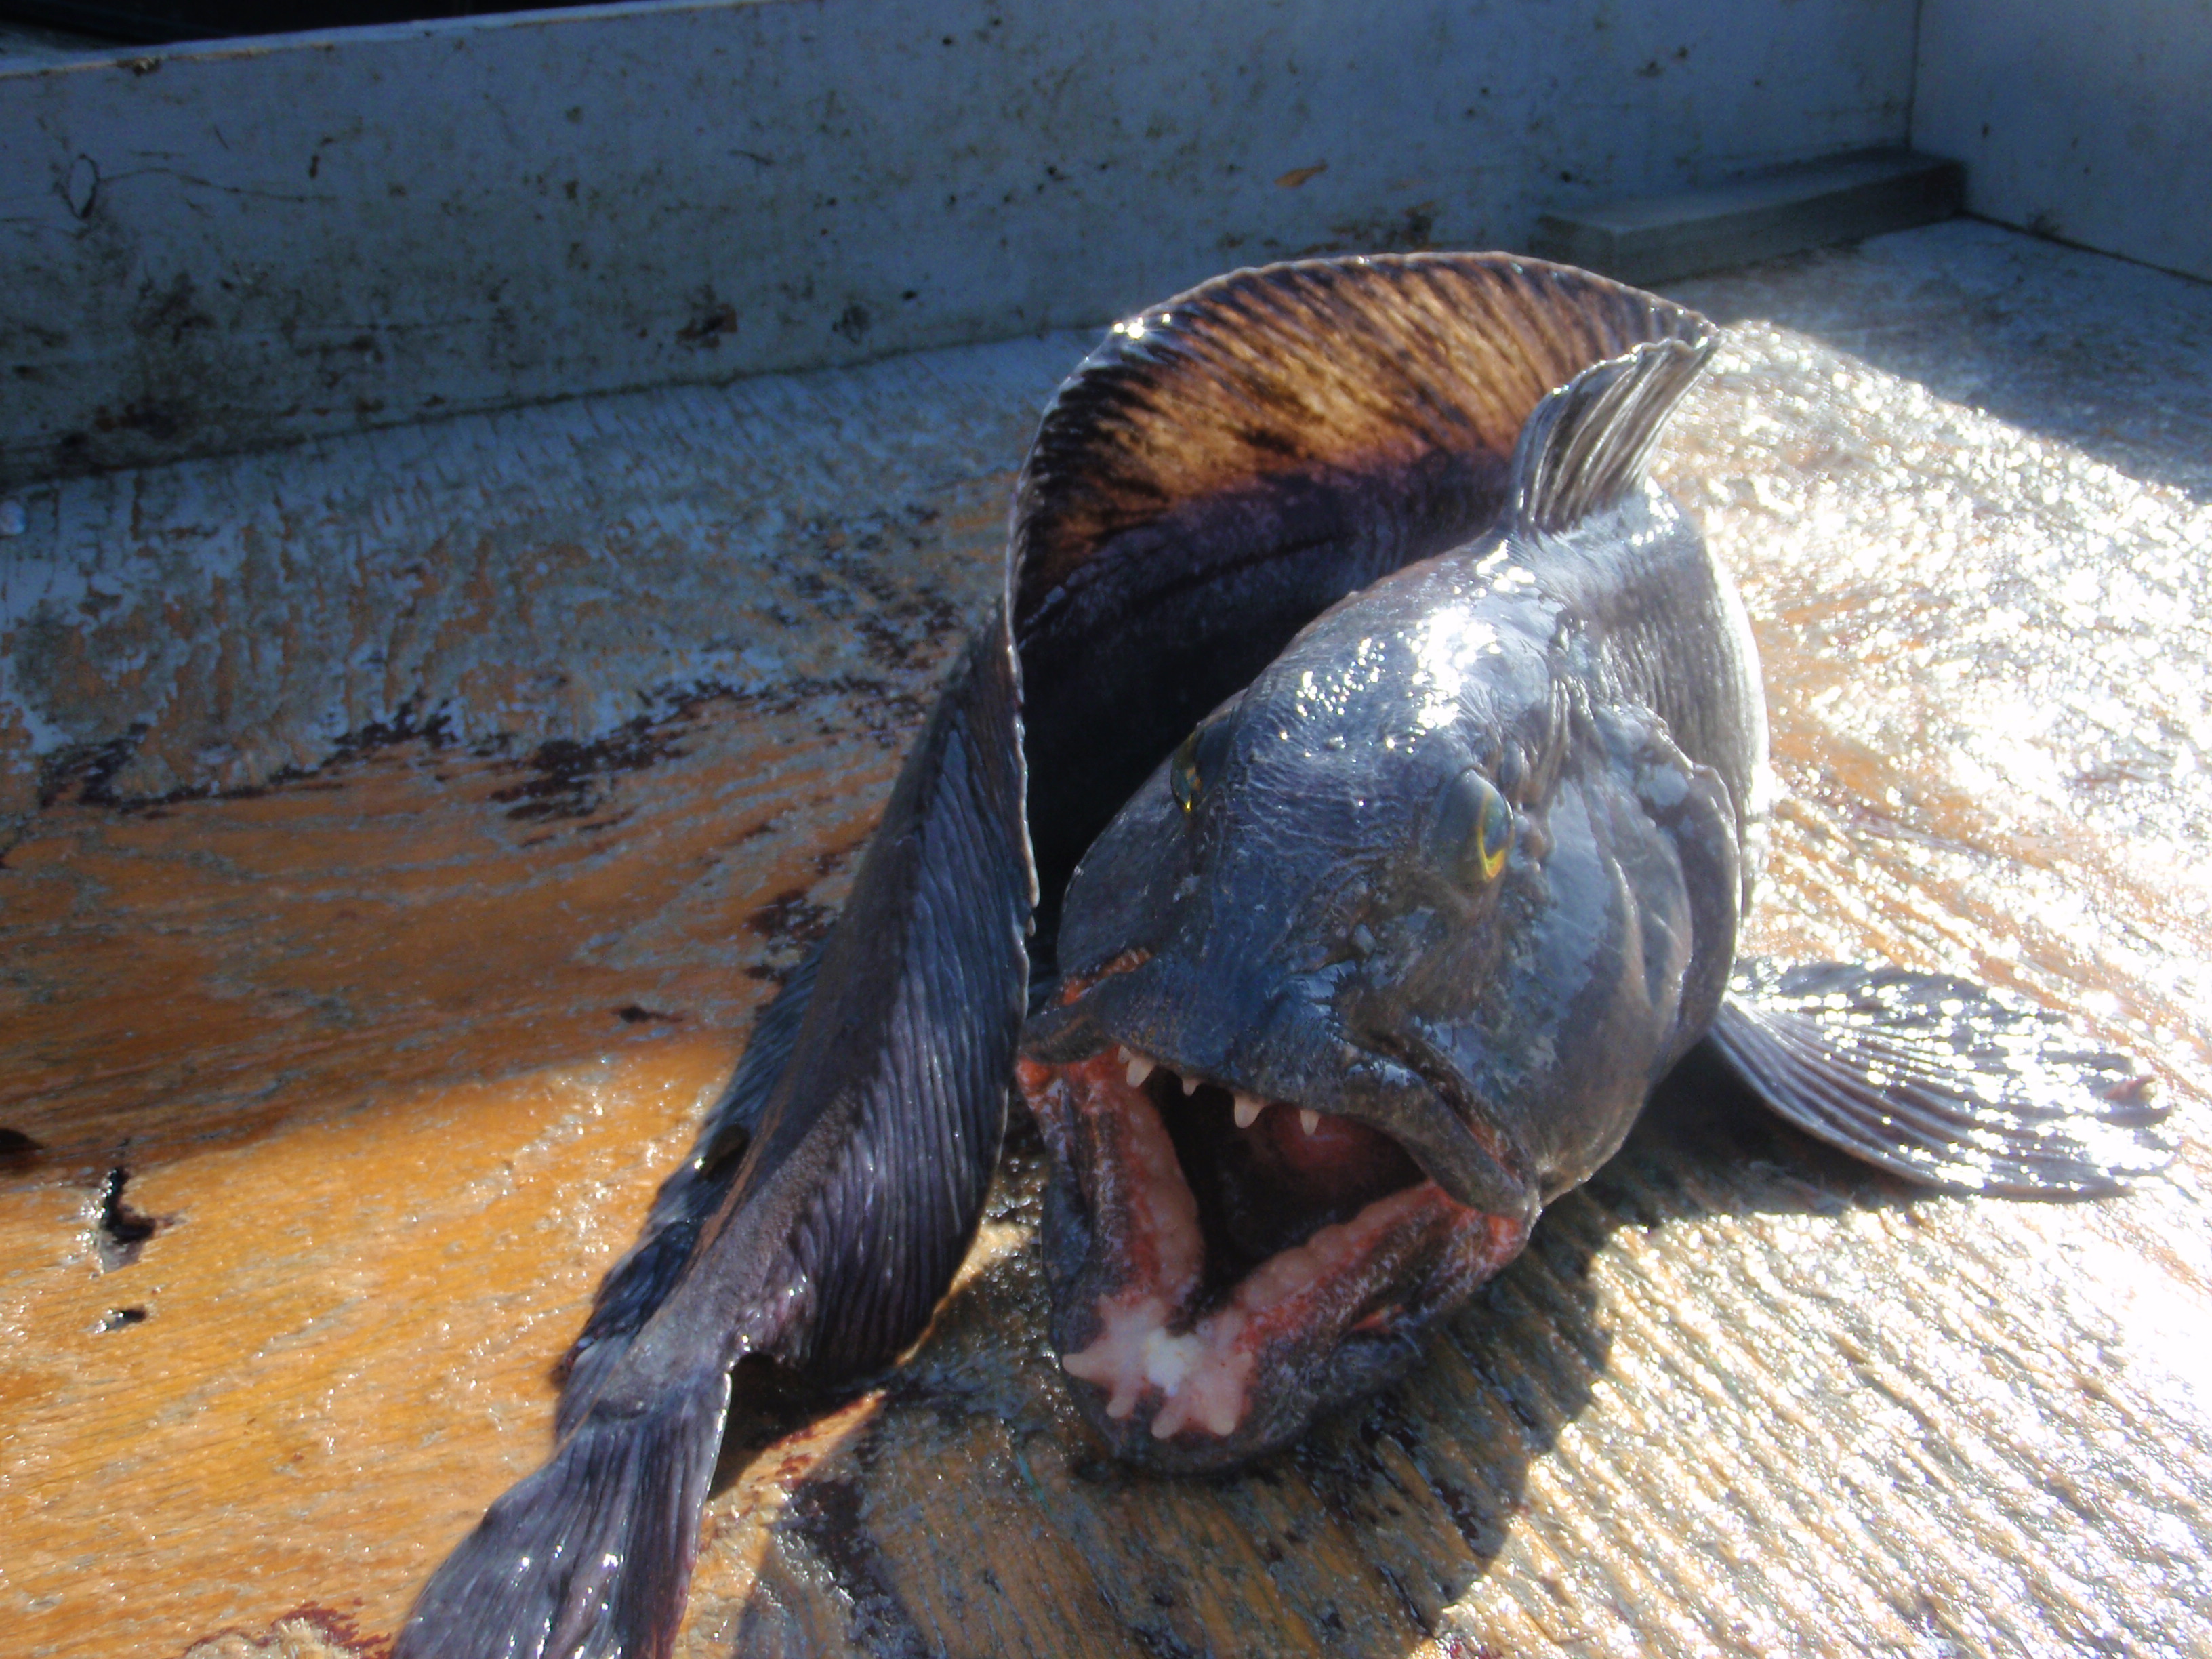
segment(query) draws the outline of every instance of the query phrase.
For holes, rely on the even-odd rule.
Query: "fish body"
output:
[[[1545,1202],[1586,1178],[1620,1144],[1658,1079],[1704,1042],[1790,1121],[1881,1166],[1938,1186],[2044,1195],[2108,1191],[2166,1156],[2132,1064],[1963,981],[1834,963],[1783,975],[1736,958],[1763,836],[1766,725],[1751,632],[1728,577],[1644,469],[1652,443],[1715,344],[1703,318],[1565,267],[1480,255],[1316,262],[1232,274],[1119,325],[1055,398],[1016,489],[1005,593],[962,655],[905,769],[836,930],[764,1017],[730,1088],[601,1294],[572,1355],[551,1459],[496,1503],[422,1593],[399,1656],[663,1655],[672,1642],[734,1362],[750,1353],[827,1381],[886,1365],[921,1333],[968,1243],[1017,1085],[1053,1155],[1043,1242],[1055,1341],[1078,1403],[1118,1455],[1169,1469],[1220,1468],[1295,1437],[1318,1413],[1402,1372],[1430,1324],[1518,1253]]]

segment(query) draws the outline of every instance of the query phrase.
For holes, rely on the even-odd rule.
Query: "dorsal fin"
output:
[[[1703,341],[1711,327],[1695,313],[1600,276],[1504,254],[1383,257],[1279,265],[1221,276],[1120,325],[1061,388],[1046,413],[1016,489],[1010,556],[1030,765],[1030,820],[1043,899],[1039,945],[1048,946],[1059,884],[1092,837],[1199,717],[1249,682],[1301,627],[1335,601],[1408,563],[1467,544],[1493,526],[1506,504],[1510,460],[1530,411],[1585,368],[1653,340]]]
[[[1089,562],[1128,535],[1223,498],[1373,493],[1387,517],[1442,534],[1443,545],[1480,532],[1485,522],[1431,525],[1436,516],[1482,520],[1497,513],[1505,467],[1531,411],[1587,368],[1652,340],[1706,341],[1711,327],[1696,313],[1588,272],[1502,254],[1441,254],[1303,262],[1231,273],[1119,325],[1060,389],[1045,416],[1018,487],[1014,512],[1018,629]],[[1239,514],[1261,543],[1271,526]]]
[[[1528,417],[1514,454],[1510,513],[1517,531],[1557,532],[1619,506],[1642,485],[1650,453],[1667,420],[1711,353],[1716,341],[1710,331],[1702,338],[1663,340],[1641,344],[1620,356],[1591,365],[1542,400]]]

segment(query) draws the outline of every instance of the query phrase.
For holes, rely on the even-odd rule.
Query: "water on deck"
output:
[[[962,619],[996,581],[1006,492],[1038,406],[1085,342],[1063,336],[729,386],[599,399],[33,491],[0,568],[16,714],[0,717],[0,782],[23,811],[0,867],[1,1620],[21,1655],[377,1653],[428,1571],[547,1445],[554,1364],[776,981],[827,924]],[[2204,1128],[2212,1046],[2212,288],[1965,222],[1677,287],[1731,328],[1723,357],[1673,433],[1661,471],[1738,574],[1765,651],[1783,796],[1756,946],[1786,957],[1868,956],[1976,975],[2064,1009],[2165,1077],[2184,1146],[2171,1179],[2113,1202],[2046,1206],[1923,1195],[1826,1152],[1710,1084],[1671,1092],[1597,1179],[1552,1207],[1527,1255],[1449,1325],[1406,1382],[1238,1476],[1163,1481],[1103,1462],[1071,1413],[1043,1340],[1035,1141],[1019,1134],[975,1252],[923,1348],[885,1387],[841,1401],[739,1412],[705,1525],[684,1653],[1103,1656],[2212,1653],[2212,1233]],[[77,746],[40,782],[21,757],[57,733]]]

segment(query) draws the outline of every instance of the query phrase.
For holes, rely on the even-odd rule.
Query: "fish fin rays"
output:
[[[776,1210],[805,1281],[793,1315],[767,1352],[822,1382],[843,1380],[887,1364],[922,1332],[969,1243],[1000,1152],[1018,1027],[1026,1005],[1025,933],[1035,897],[1024,821],[1015,669],[1003,611],[976,633],[907,763],[820,961],[792,1054],[763,1111],[730,1210],[744,1203],[755,1163],[787,1170],[792,1196]]]
[[[1274,494],[1312,512],[1316,495],[1350,495],[1365,509],[1396,495],[1403,530],[1438,538],[1437,551],[1479,532],[1500,504],[1504,471],[1531,410],[1585,369],[1646,342],[1706,343],[1713,330],[1698,313],[1601,276],[1531,259],[1494,254],[1426,254],[1292,263],[1230,273],[1121,324],[1057,392],[1016,488],[1017,630],[1048,596],[1122,537],[1212,500]],[[1262,512],[1238,515],[1255,542],[1298,529]]]
[[[672,1648],[703,1503],[719,1449],[731,1386],[726,1370],[710,1365],[657,1395],[646,1411],[626,1414],[603,1407],[586,1414],[544,1467],[500,1497],[424,1588],[398,1639],[393,1659],[653,1659]]]
[[[1047,410],[1016,488],[1010,546],[1016,635],[1022,647],[1036,851],[1048,903],[1082,851],[1197,720],[1249,684],[1306,623],[1338,600],[1407,564],[1468,544],[1498,523],[1516,441],[1531,410],[1584,369],[1651,340],[1705,341],[1711,325],[1674,304],[1589,273],[1501,254],[1419,254],[1280,264],[1223,276],[1121,325],[1060,389]]]
[[[1779,970],[1757,961],[1741,967],[1710,1036],[1712,1045],[1767,1106],[1802,1131],[1858,1158],[1914,1182],[1948,1189],[2018,1197],[2072,1198],[2112,1193],[2164,1168],[2173,1150],[2157,1127],[2166,1110],[2148,1099],[2149,1081],[2129,1057],[2101,1050],[2056,1017],[1958,978],[1828,963]]]
[[[1638,344],[1624,355],[1587,367],[1543,399],[1530,415],[1519,437],[1512,467],[1510,512],[1513,529],[1520,535],[1565,533],[1587,520],[1620,507],[1644,486],[1647,460],[1664,425],[1711,356],[1716,337],[1710,332],[1698,338],[1671,338]]]
[[[775,1083],[789,1060],[810,1000],[821,956],[818,948],[795,969],[758,1020],[732,1081],[703,1121],[690,1155],[662,1184],[637,1240],[605,1274],[597,1291],[590,1316],[559,1368],[563,1390],[556,1415],[556,1437],[563,1438],[587,1411],[608,1371],[675,1286],[697,1243],[699,1232],[726,1200]]]
[[[975,635],[903,767],[843,910],[817,957],[761,1021],[752,1047],[684,1170],[665,1186],[641,1243],[608,1278],[577,1351],[560,1409],[560,1436],[549,1463],[502,1497],[424,1589],[399,1651],[411,1659],[665,1655],[680,1619],[701,1504],[719,1443],[732,1365],[748,1353],[773,1358],[817,1382],[846,1380],[887,1364],[921,1334],[971,1241],[999,1153],[1027,975],[1023,936],[1034,896],[1023,821],[1014,660],[1003,609]]]

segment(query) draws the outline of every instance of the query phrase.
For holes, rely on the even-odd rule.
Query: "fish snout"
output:
[[[1057,1065],[1079,1060],[1111,1045],[1122,1045],[1172,1063],[1179,1070],[1257,1092],[1267,1086],[1256,1073],[1262,1069],[1277,1080],[1319,1075],[1332,1047],[1314,1033],[1302,1033],[1297,1043],[1285,1044],[1279,1033],[1298,1029],[1275,1016],[1289,993],[1267,975],[1211,951],[1201,957],[1171,949],[1157,953],[1127,950],[1097,970],[1070,975],[1050,1004],[1030,1017],[1021,1041],[1024,1054]],[[1278,1050],[1288,1047],[1294,1052],[1269,1062]],[[1277,1091],[1289,1096],[1301,1091],[1286,1087]]]

